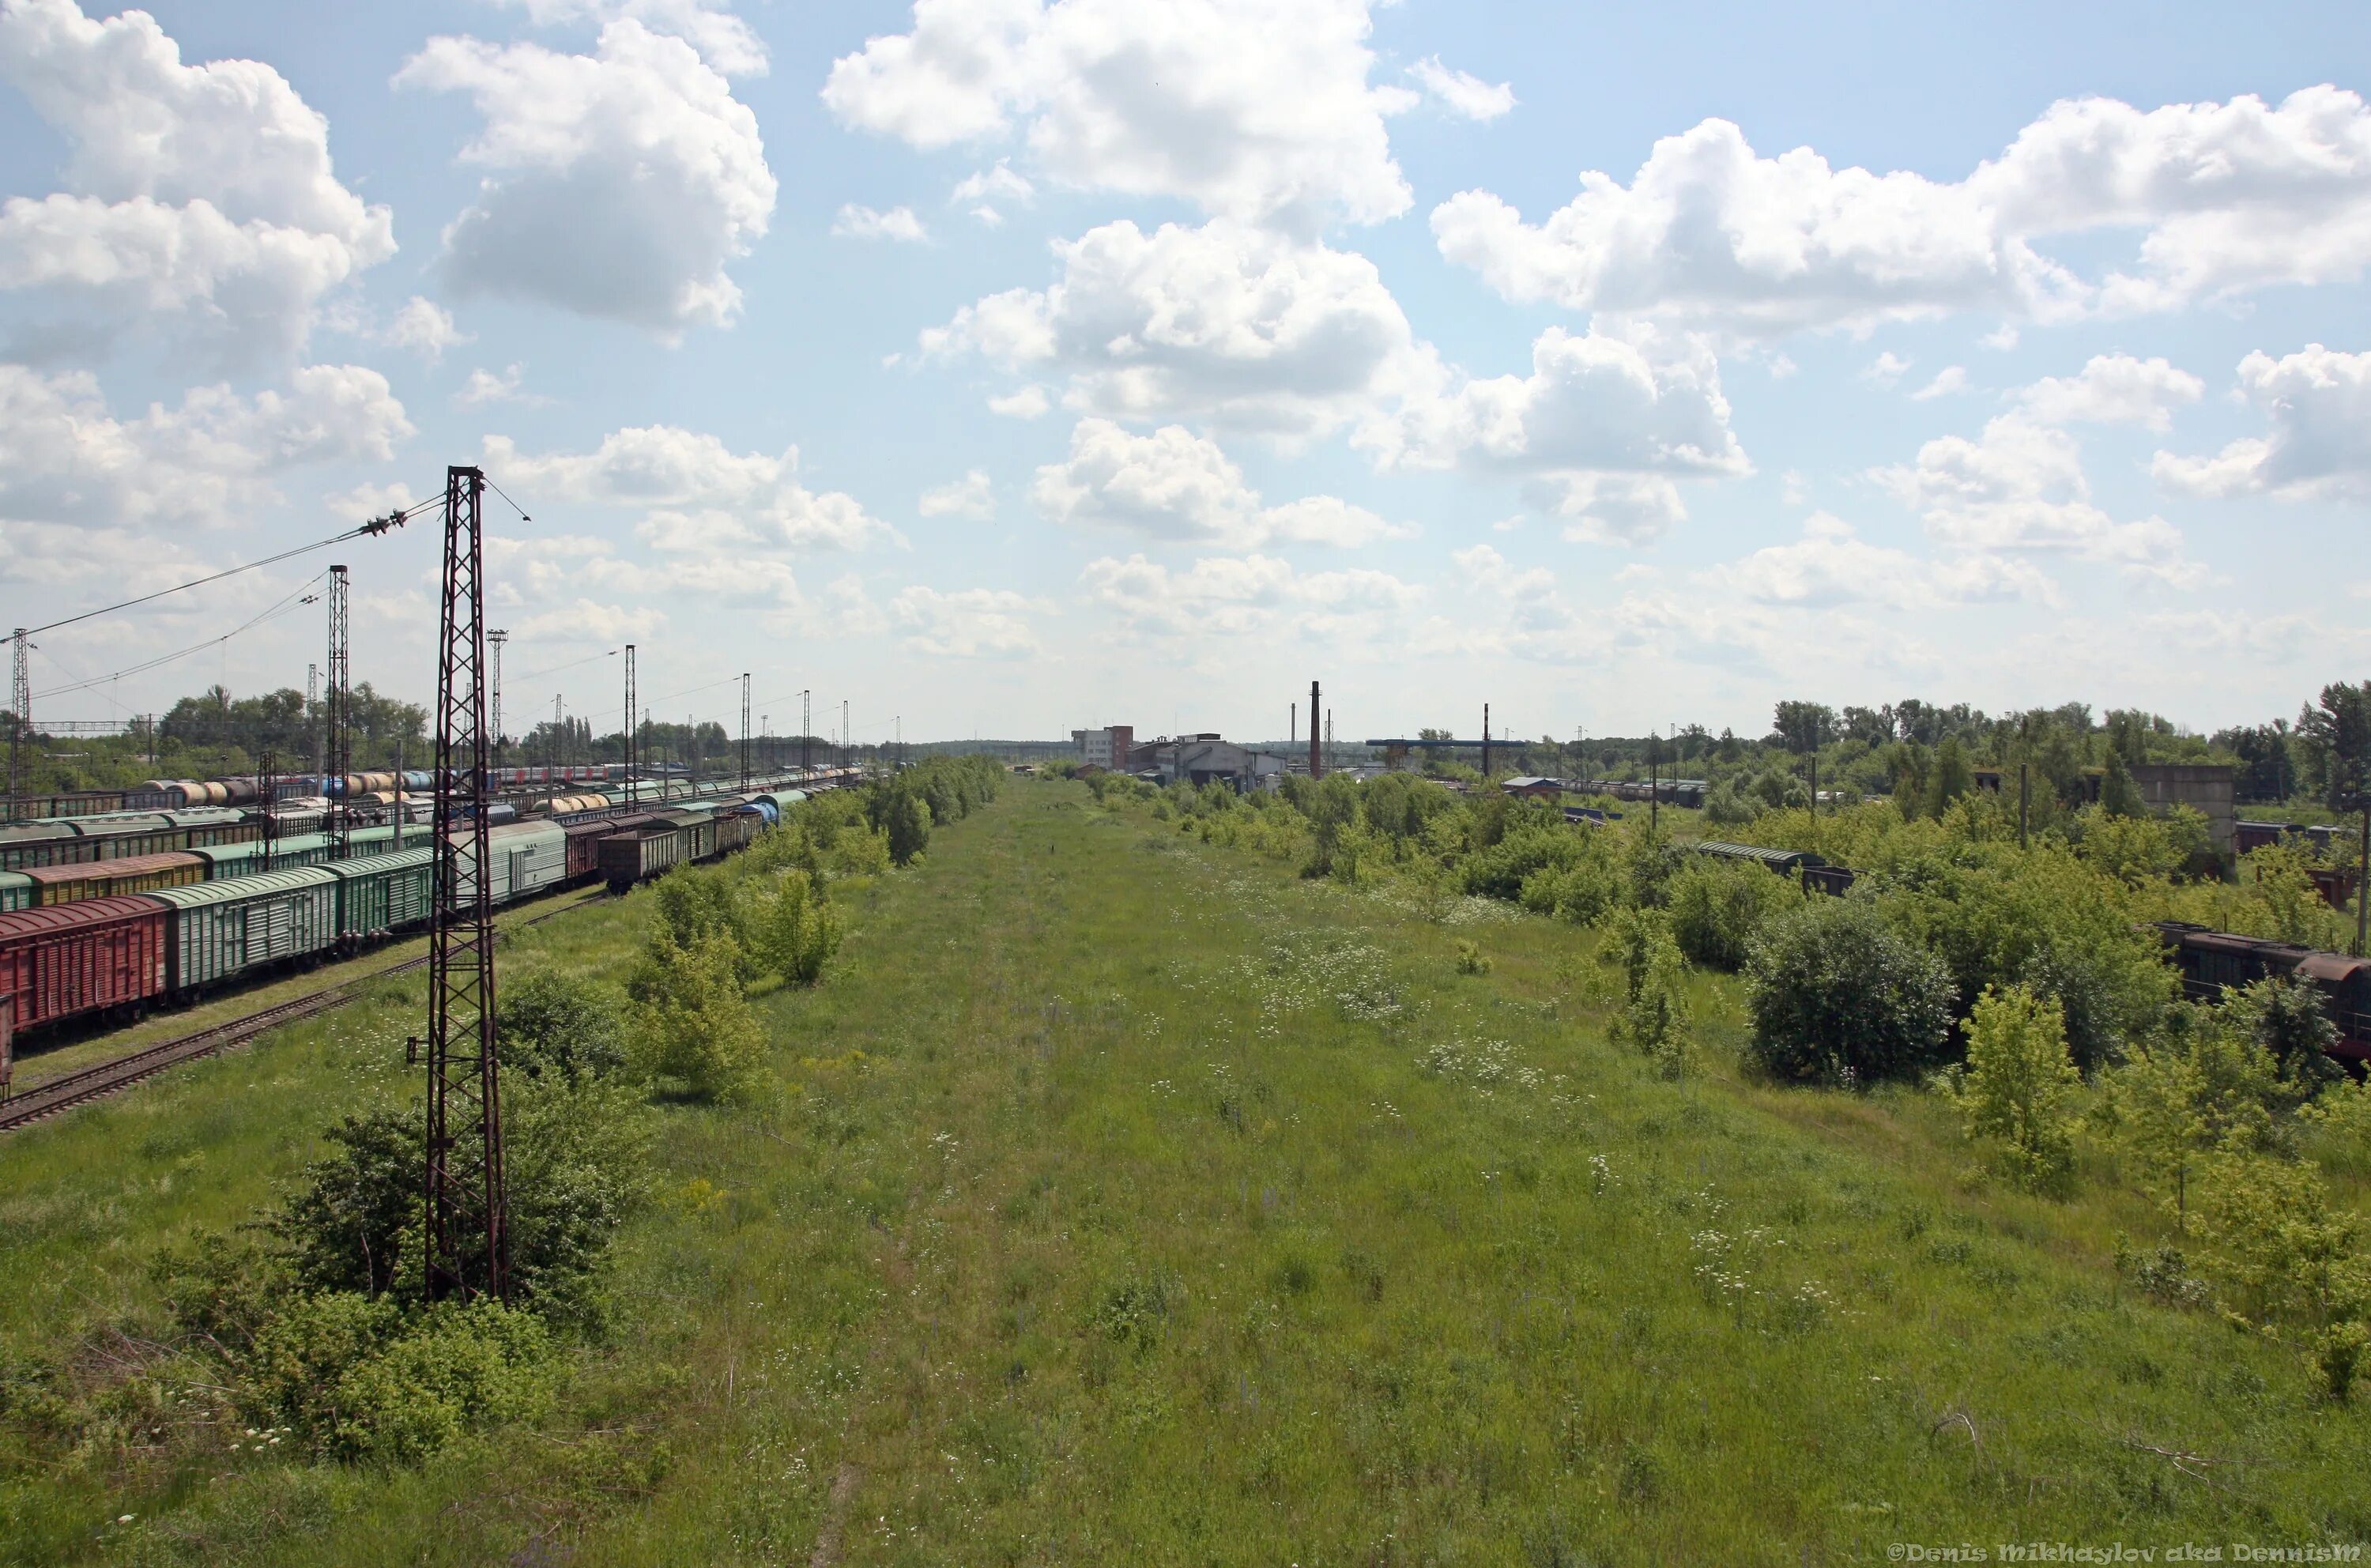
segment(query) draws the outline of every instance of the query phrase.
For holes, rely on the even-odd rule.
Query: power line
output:
[[[426,501],[382,518],[375,518],[339,535],[111,605],[83,612],[43,626],[25,628],[24,636],[33,636],[146,604],[169,595],[253,571],[361,536],[379,535],[402,525],[413,515],[442,502]]]
[[[191,655],[214,648],[278,616],[312,602],[318,596],[308,593],[320,580],[319,574],[303,582],[294,593],[232,630],[187,648],[95,678],[80,680],[77,684],[53,688],[35,695],[33,700],[44,700],[104,686],[129,676],[143,674]],[[44,651],[44,657],[56,664],[54,657]]]

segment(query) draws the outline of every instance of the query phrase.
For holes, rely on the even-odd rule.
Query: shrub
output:
[[[1672,935],[1684,957],[1695,963],[1734,972],[1745,964],[1752,940],[1770,917],[1800,900],[1801,894],[1789,881],[1757,865],[1713,862],[1699,855],[1670,881],[1668,895]]]
[[[746,1085],[764,1052],[763,1033],[744,996],[736,972],[740,950],[719,934],[688,947],[677,945],[665,929],[654,931],[633,1022],[632,1045],[636,1066],[648,1081],[673,1080],[692,1098],[715,1100],[735,1098]]]
[[[571,1082],[615,1076],[627,1066],[622,1019],[611,994],[591,984],[567,978],[549,970],[538,970],[502,984],[497,1006],[497,1051],[503,1072],[533,1078],[552,1076]]]
[[[1602,833],[1583,835],[1588,849],[1569,865],[1544,867],[1525,878],[1521,889],[1521,903],[1536,913],[1552,915],[1578,925],[1594,925],[1620,905],[1625,884],[1623,868],[1615,859]]]
[[[1747,966],[1753,1058],[1781,1079],[1861,1083],[1915,1074],[1943,1059],[1951,1019],[1951,985],[1940,963],[1896,931],[1870,902],[1851,898],[1812,900],[1771,919],[1752,946]]]
[[[689,948],[712,936],[722,935],[742,949],[747,946],[742,909],[723,868],[683,864],[672,869],[652,885],[653,928],[664,931],[677,947]]]
[[[842,936],[839,917],[809,875],[793,870],[781,875],[771,895],[760,897],[750,923],[757,958],[766,970],[781,975],[786,984],[805,986],[816,984],[827,963],[839,948]]]
[[[317,1447],[340,1458],[419,1458],[468,1431],[533,1417],[549,1406],[558,1369],[548,1331],[532,1314],[489,1300],[436,1308],[407,1317],[393,1302],[346,1293],[299,1296],[259,1333],[241,1361],[243,1400],[259,1421],[283,1421]]]
[[[2327,1052],[2339,1039],[2337,1028],[2327,1011],[2319,989],[2308,980],[2276,976],[2264,978],[2224,997],[2224,1012],[2232,1026],[2272,1059],[2284,1098],[2295,1104],[2309,1099],[2320,1090],[2346,1078],[2345,1071]]]
[[[1512,902],[1521,897],[1525,880],[1544,869],[1561,870],[1579,862],[1585,855],[1585,832],[1560,824],[1554,826],[1527,824],[1507,833],[1494,843],[1469,855],[1463,867],[1463,882],[1467,893]]]
[[[520,1080],[506,1090],[504,1132],[510,1268],[515,1301],[563,1318],[584,1319],[595,1312],[594,1287],[616,1229],[644,1194],[648,1162],[646,1119],[621,1089],[551,1078]],[[415,1100],[348,1115],[327,1132],[331,1152],[307,1166],[300,1183],[264,1221],[295,1283],[301,1289],[417,1299],[422,1290],[424,1242],[420,1230],[424,1104]],[[191,1278],[196,1292],[207,1288],[203,1278]]]
[[[832,874],[841,877],[873,876],[886,873],[892,868],[893,857],[889,836],[885,831],[852,826],[841,830],[835,838],[827,861]]]
[[[2070,1186],[2074,1159],[2073,1120],[2066,1104],[2081,1079],[2068,1054],[2058,1004],[2017,986],[2003,991],[1987,990],[1977,1001],[1967,1032],[1967,1063],[1955,1094],[1969,1137],[1996,1142],[1996,1164],[2013,1181],[2028,1189],[2063,1194]]]
[[[900,868],[908,866],[926,852],[934,814],[923,783],[908,774],[892,779],[877,781],[866,790],[865,816],[873,829],[885,836],[890,863]]]
[[[1476,944],[1471,940],[1460,940],[1456,945],[1455,971],[1462,975],[1482,975],[1489,974],[1493,967],[1492,961],[1481,953]]]
[[[1611,1029],[1613,1038],[1648,1056],[1666,1078],[1683,1077],[1693,1047],[1692,1020],[1684,990],[1685,963],[1665,922],[1641,916],[1625,924],[1626,1002]]]

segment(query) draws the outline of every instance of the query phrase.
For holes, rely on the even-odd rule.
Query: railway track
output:
[[[426,968],[428,958],[422,955],[256,1012],[59,1076],[0,1102],[0,1132],[10,1131],[135,1084],[170,1066],[247,1043],[272,1030],[331,1011],[352,1001],[369,984]],[[598,893],[516,922],[517,927],[533,926],[609,895]]]

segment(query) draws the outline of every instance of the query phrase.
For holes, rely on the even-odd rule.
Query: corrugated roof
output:
[[[1692,847],[1698,852],[1730,859],[1753,860],[1768,864],[1805,864],[1825,866],[1821,857],[1807,851],[1794,851],[1764,847],[1741,845],[1717,841],[1702,841]]]
[[[58,866],[26,868],[23,874],[42,885],[138,875],[206,864],[198,855],[183,851],[173,851],[104,860],[78,862]]]
[[[78,901],[60,905],[0,914],[0,939],[31,936],[86,927],[94,927],[131,918],[153,917],[162,913],[154,894],[115,896]]]
[[[183,908],[230,902],[279,891],[334,885],[337,879],[326,869],[318,866],[283,869],[176,888],[158,889],[144,896],[163,900]]]
[[[328,863],[319,868],[340,878],[380,874],[432,863],[432,846],[423,845],[418,847]]]

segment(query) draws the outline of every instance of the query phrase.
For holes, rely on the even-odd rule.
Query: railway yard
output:
[[[975,1561],[1146,1562],[1748,1561],[1859,1559],[1901,1534],[2066,1539],[2102,1526],[2180,1540],[2234,1527],[2316,1539],[2360,1530],[2365,1404],[2319,1401],[2298,1351],[2133,1285],[2120,1239],[2162,1232],[2154,1201],[2110,1177],[2104,1145],[2070,1198],[1971,1179],[1954,1111],[1932,1094],[1789,1088],[1729,1065],[1751,1029],[1738,982],[1707,968],[1684,982],[1703,1055],[1677,1079],[1615,1039],[1621,1001],[1590,978],[1613,937],[1481,899],[1443,913],[1389,880],[1361,890],[1127,800],[1047,780],[941,825],[910,869],[831,880],[846,945],[818,986],[753,991],[765,1062],[749,1093],[654,1105],[648,1196],[619,1232],[608,1327],[568,1351],[566,1380],[536,1412],[409,1466],[311,1458],[170,1354],[158,1259],[287,1193],[324,1147],[312,1131],[408,1091],[422,975],[369,978],[353,1001],[0,1139],[0,1269],[24,1285],[0,1346],[19,1378],[0,1415],[0,1511],[17,1555],[295,1562],[486,1562],[557,1551],[581,1562]],[[629,966],[662,906],[652,892],[614,899],[598,884],[509,911],[503,973],[591,983]],[[117,1420],[79,1403],[154,1385],[160,1401],[106,1462],[26,1469],[53,1422]],[[204,1003],[255,1011],[276,989]],[[729,886],[770,874],[724,859]],[[205,1011],[145,1022],[188,1032]]]

